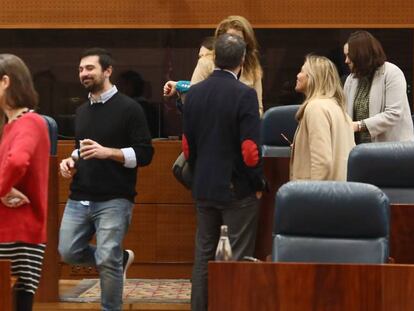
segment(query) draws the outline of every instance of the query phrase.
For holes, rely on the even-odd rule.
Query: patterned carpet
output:
[[[190,298],[191,284],[189,280],[177,279],[128,279],[124,287],[123,298],[125,303],[190,303]],[[75,287],[64,295],[60,297],[60,301],[71,302],[100,302],[100,286],[97,279],[84,279]]]

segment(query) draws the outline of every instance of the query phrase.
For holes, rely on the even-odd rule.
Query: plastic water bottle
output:
[[[221,232],[220,237],[216,251],[215,258],[216,261],[228,261],[232,260],[232,251],[228,235],[228,229],[227,225],[222,225],[221,228]]]

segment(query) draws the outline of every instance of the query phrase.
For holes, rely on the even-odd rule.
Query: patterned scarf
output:
[[[354,108],[353,115],[354,113],[353,120],[356,121],[360,121],[365,119],[369,117],[369,96],[371,85],[372,80],[367,77],[359,79],[358,83],[358,87],[356,93],[353,106]],[[370,134],[368,130],[363,130],[363,131],[355,133],[355,140],[356,144],[371,142],[371,138]]]

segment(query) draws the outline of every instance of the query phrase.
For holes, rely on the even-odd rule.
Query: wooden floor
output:
[[[35,303],[33,310],[36,311],[48,311],[71,310],[86,310],[95,311],[101,310],[100,304],[94,303],[68,303]],[[132,304],[124,304],[122,310],[147,311],[164,311],[168,310],[181,311],[186,311],[191,309],[189,304],[168,304],[146,303],[136,303]],[[59,290],[60,294],[64,293],[73,287],[76,286],[79,281],[77,280],[61,280],[59,283]]]

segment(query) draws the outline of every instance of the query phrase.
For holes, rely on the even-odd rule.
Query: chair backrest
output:
[[[348,161],[348,167],[347,180],[352,181],[368,183],[375,185],[383,190],[388,196],[391,203],[410,204],[414,204],[414,180],[413,176],[414,168],[414,142],[383,142],[381,143],[372,143],[357,145],[350,153]]]
[[[351,150],[348,161],[347,180],[373,184],[379,187],[389,187],[414,188],[414,180],[413,176],[414,168],[414,142],[382,142],[380,143],[370,143],[357,145]]]
[[[273,107],[269,109],[264,113],[262,121],[261,134],[261,141],[262,145],[277,146],[287,146],[291,145],[280,135],[284,134],[288,139],[292,141],[297,127],[297,122],[295,118],[295,115],[300,105],[290,105],[288,106],[281,106]]]
[[[325,181],[294,181],[283,185],[279,190],[276,197],[275,221],[273,235],[273,247],[272,256],[274,261],[289,262],[355,263],[383,263],[388,260],[389,212],[389,202],[387,196],[379,189],[372,185],[360,183]]]
[[[50,155],[57,155],[58,132],[58,127],[56,121],[52,118],[50,116],[42,115],[42,116],[46,122],[47,126],[48,126],[50,142]]]

